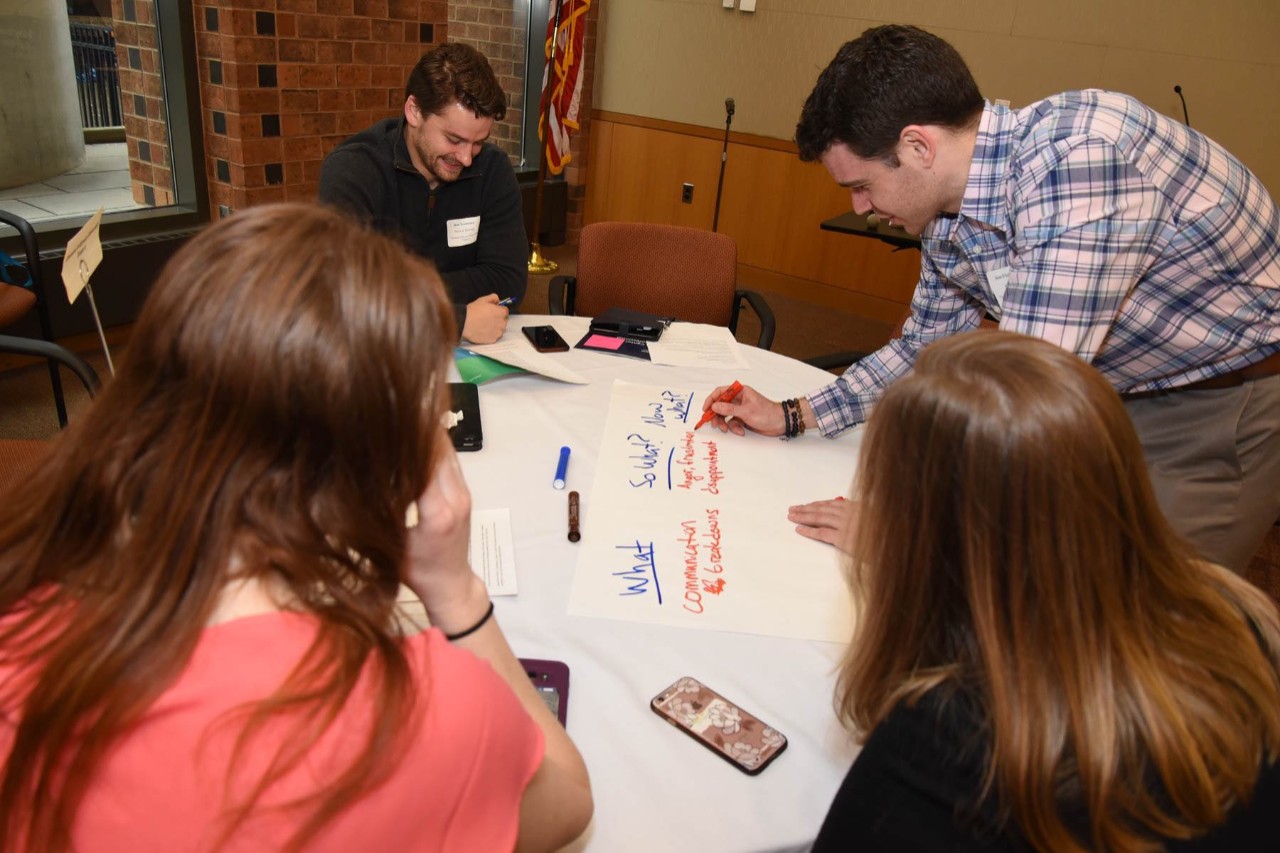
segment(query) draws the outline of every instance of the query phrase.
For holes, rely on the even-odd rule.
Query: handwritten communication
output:
[[[696,404],[711,389],[629,385],[619,382],[614,385],[591,492],[592,524],[585,526],[568,609],[580,615],[845,642],[852,636],[848,594],[836,549],[800,537],[786,518],[787,506],[849,491],[856,459],[856,441],[819,439],[785,443],[753,435],[737,436],[706,428],[694,432],[693,424],[701,413]],[[803,472],[784,479],[774,475],[779,471]]]

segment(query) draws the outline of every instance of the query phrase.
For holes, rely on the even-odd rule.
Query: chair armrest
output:
[[[8,352],[53,360],[62,364],[74,372],[84,385],[91,398],[101,389],[101,383],[97,373],[85,360],[75,353],[55,343],[29,338],[7,335],[0,335],[0,352]]]
[[[47,298],[40,260],[40,254],[37,235],[35,229],[24,217],[0,209],[0,222],[15,229],[20,235],[23,245],[25,265],[30,276],[29,288],[36,294],[39,303],[44,303]],[[47,339],[52,337],[48,329],[44,329]]]
[[[576,292],[576,277],[561,275],[552,278],[548,286],[548,295],[549,313],[553,315],[573,315],[574,311]]]
[[[735,331],[741,302],[745,300],[757,316],[761,327],[757,345],[761,349],[770,350],[775,336],[776,324],[774,314],[762,295],[752,290],[740,289],[735,291],[733,311],[730,324],[730,328]]]
[[[842,372],[854,363],[871,353],[860,351],[844,351],[840,352],[830,353],[803,359],[804,363],[826,370],[838,370]]]

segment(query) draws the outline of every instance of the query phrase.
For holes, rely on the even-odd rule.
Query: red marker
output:
[[[715,402],[729,403],[741,392],[743,387],[740,382],[735,380],[721,395]],[[695,431],[715,416],[716,413],[709,407],[703,414],[701,418],[694,427]]]

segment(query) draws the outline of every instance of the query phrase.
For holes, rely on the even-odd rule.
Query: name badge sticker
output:
[[[477,241],[481,217],[474,216],[464,218],[448,220],[446,224],[447,228],[447,245],[451,248],[464,246],[473,244]]]
[[[987,284],[999,306],[1003,306],[1004,299],[1011,273],[1011,268],[1007,266],[986,271]]]

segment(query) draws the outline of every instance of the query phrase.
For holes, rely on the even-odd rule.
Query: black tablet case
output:
[[[645,341],[658,341],[662,334],[674,319],[673,317],[662,317],[648,313],[615,307],[611,307],[590,321],[590,330],[596,333]]]

